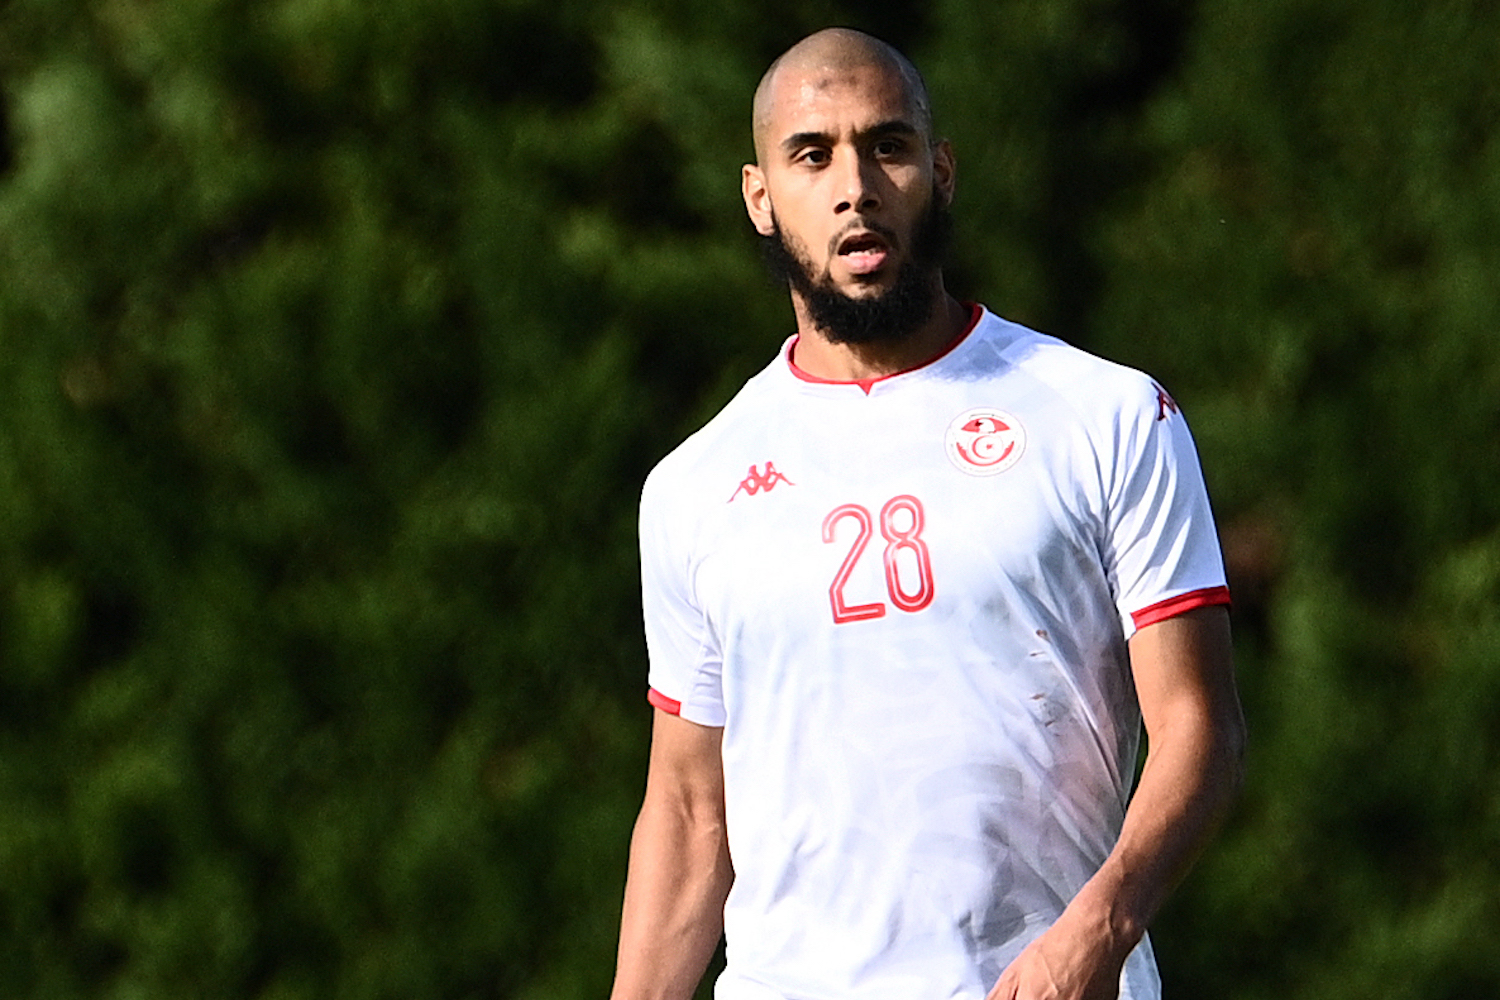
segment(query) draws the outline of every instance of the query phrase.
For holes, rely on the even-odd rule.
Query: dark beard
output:
[[[938,298],[937,274],[950,242],[952,219],[936,190],[914,229],[912,256],[899,267],[895,283],[882,295],[854,299],[835,289],[824,276],[815,276],[813,263],[788,244],[779,227],[770,235],[761,237],[762,257],[773,278],[788,283],[801,297],[815,326],[834,344],[897,343],[911,336],[930,319]],[[877,229],[889,242],[893,234]]]

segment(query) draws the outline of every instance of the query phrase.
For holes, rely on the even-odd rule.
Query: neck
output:
[[[961,334],[969,321],[969,310],[947,293],[939,277],[936,304],[929,319],[909,336],[900,340],[853,344],[832,342],[821,329],[814,325],[802,298],[793,290],[792,301],[797,320],[799,337],[793,359],[798,368],[812,376],[833,381],[857,381],[887,376],[918,367],[939,354]]]

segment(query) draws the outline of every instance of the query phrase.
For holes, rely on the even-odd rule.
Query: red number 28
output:
[[[885,575],[890,600],[898,609],[909,612],[921,611],[932,602],[934,591],[930,554],[927,546],[920,536],[925,523],[925,512],[919,500],[911,495],[900,495],[889,500],[881,509],[879,520],[880,532],[887,542],[883,556]],[[887,611],[883,602],[849,605],[844,598],[843,591],[849,577],[865,550],[873,533],[873,519],[869,510],[858,504],[844,504],[831,511],[823,521],[822,534],[824,543],[834,543],[837,524],[846,519],[854,519],[858,528],[858,533],[828,589],[835,624],[883,617]],[[914,557],[918,579],[916,591],[908,592],[902,586],[900,556],[905,551]],[[904,527],[898,522],[909,520]]]

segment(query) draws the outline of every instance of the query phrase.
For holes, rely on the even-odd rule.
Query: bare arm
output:
[[[1045,996],[1077,1000],[1112,1000],[1117,994],[1121,967],[1174,886],[1179,882],[1219,824],[1239,789],[1245,728],[1234,682],[1227,610],[1211,606],[1143,628],[1130,641],[1131,664],[1149,744],[1146,762],[1117,844],[1098,872],[1080,891],[1051,929],[1031,944],[1003,974],[989,1000],[1029,1000]]]
[[[725,834],[723,776],[720,752],[722,730],[702,726],[656,710],[645,798],[632,839],[612,1000],[685,1000],[693,994],[720,939],[724,904],[733,877]]]

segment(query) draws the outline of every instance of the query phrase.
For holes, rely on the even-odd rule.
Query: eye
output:
[[[810,166],[821,166],[830,161],[830,154],[828,150],[820,147],[808,147],[799,152],[794,158],[797,163]]]
[[[877,141],[873,147],[874,154],[878,157],[886,158],[898,156],[905,151],[906,145],[902,140],[895,138],[885,138]]]

